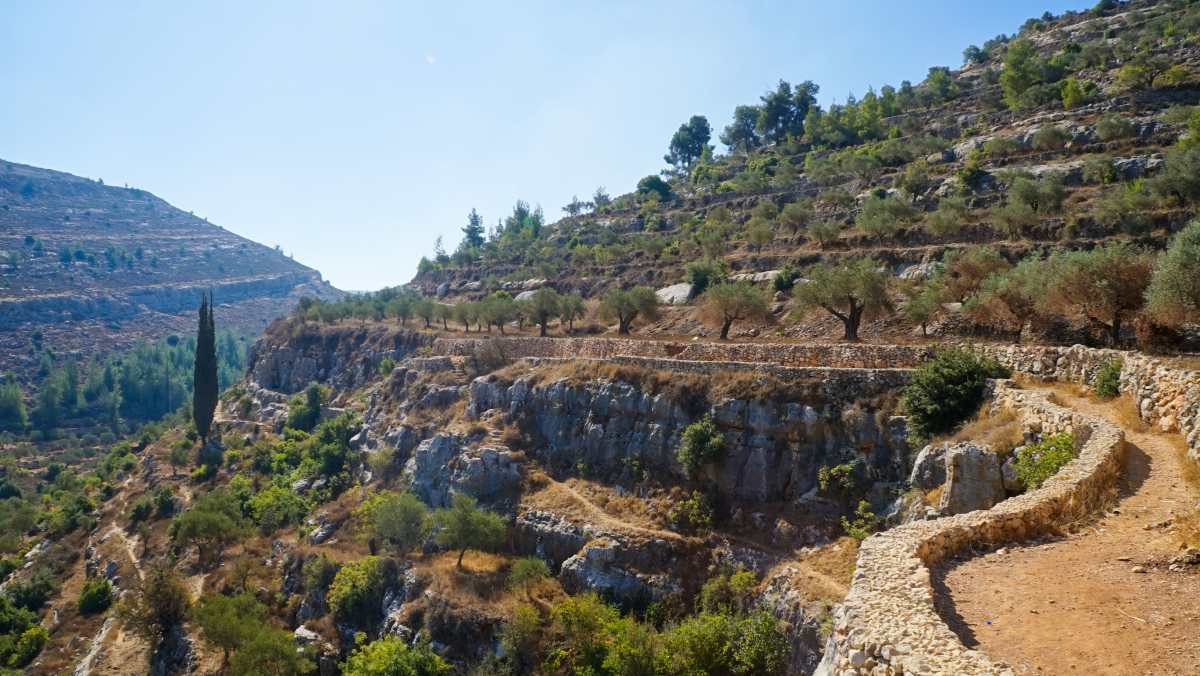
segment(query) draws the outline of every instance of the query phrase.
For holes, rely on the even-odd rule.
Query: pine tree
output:
[[[482,218],[473,207],[468,217],[468,225],[462,229],[464,236],[464,240],[467,246],[475,248],[482,247],[484,243],[484,228]]]
[[[197,431],[206,444],[208,439],[218,396],[217,365],[215,343],[215,327],[210,296],[203,293],[200,307],[195,358],[193,400],[193,417]]]

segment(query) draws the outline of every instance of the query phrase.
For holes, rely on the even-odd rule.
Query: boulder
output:
[[[918,454],[913,464],[909,479],[910,485],[921,490],[930,490],[945,483],[946,479],[946,466],[945,457],[947,445],[930,445],[924,447]]]
[[[669,580],[663,575],[643,575],[630,570],[619,564],[618,559],[621,555],[620,544],[605,537],[588,544],[584,549],[563,562],[558,578],[569,593],[595,592],[625,608],[644,608],[647,604],[679,590],[679,585]]]
[[[1024,490],[1024,486],[1018,476],[1015,464],[1016,456],[1014,452],[1001,464],[1001,473],[1003,486],[1006,491],[1010,493],[1019,493]]]
[[[946,450],[945,462],[946,482],[939,505],[939,511],[945,515],[953,515],[992,507],[1006,498],[999,457],[987,448],[970,442],[965,442],[949,446]]]
[[[692,285],[685,282],[672,285],[659,289],[655,293],[660,303],[672,305],[686,304],[691,297]]]
[[[465,493],[486,504],[496,505],[514,502],[521,483],[521,464],[513,452],[503,446],[491,446],[479,448],[465,448],[463,438],[443,433],[426,440],[419,445],[405,466],[405,475],[409,478],[411,490],[426,503],[436,508],[450,506],[452,494],[459,492]]]

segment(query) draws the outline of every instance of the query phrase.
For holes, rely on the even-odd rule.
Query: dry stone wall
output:
[[[930,567],[973,545],[994,545],[1025,540],[1084,517],[1110,497],[1122,463],[1124,432],[1102,418],[1086,415],[1055,405],[1045,393],[1019,390],[1004,382],[997,386],[996,405],[1011,407],[1022,415],[1027,424],[1044,433],[1074,432],[1080,455],[1038,490],[1006,500],[993,508],[930,521],[915,522],[869,537],[862,545],[851,589],[835,614],[834,631],[828,639],[825,657],[815,673],[825,675],[894,674],[1012,674],[1012,669],[964,646],[935,610]]]
[[[1200,461],[1200,371],[1174,365],[1171,359],[1123,351],[1090,348],[1078,345],[1069,347],[1007,346],[984,346],[979,348],[1019,373],[1046,379],[1086,384],[1091,384],[1102,367],[1115,359],[1121,362],[1120,391],[1132,398],[1143,421],[1156,426],[1163,432],[1179,432],[1186,441],[1191,459]]]

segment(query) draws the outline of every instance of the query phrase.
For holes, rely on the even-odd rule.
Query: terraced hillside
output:
[[[499,289],[514,294],[547,286],[593,299],[616,287],[650,286],[668,303],[696,301],[705,279],[753,279],[761,283],[784,273],[786,289],[814,263],[868,258],[903,281],[890,291],[894,305],[921,294],[910,285],[932,277],[957,255],[986,248],[1010,263],[1122,242],[1158,251],[1195,214],[1197,153],[1191,140],[1197,121],[1200,14],[1191,3],[1134,1],[1029,20],[1016,35],[1003,35],[967,50],[961,68],[933,67],[925,82],[870,89],[856,99],[823,108],[816,103],[814,83],[781,84],[738,110],[720,135],[729,151],[713,153],[718,122],[695,138],[686,124],[675,137],[694,152],[657,175],[646,176],[634,191],[612,198],[601,189],[591,201],[574,201],[557,222],[522,202],[486,237],[468,234],[455,252],[424,260],[412,286],[451,303],[483,299]],[[837,322],[805,311],[770,332],[793,337],[835,337]],[[691,307],[670,309],[648,331],[712,335]],[[1055,322],[1033,327],[1053,340],[1088,340],[1088,319],[1074,316],[1072,328]],[[935,329],[947,319],[947,332],[963,328],[950,307],[921,313]],[[892,321],[866,327],[866,335],[901,337],[914,325]],[[976,288],[958,288],[935,299],[945,306],[969,300]],[[734,326],[734,335],[756,335],[765,330],[762,321]],[[976,328],[1001,334],[1013,329],[993,317]],[[772,314],[785,320],[794,305],[782,295]]]
[[[176,208],[144,190],[115,187],[60,172],[0,160],[0,370],[28,379],[36,369],[38,357],[30,338],[39,333],[38,343],[61,353],[85,356],[123,349],[139,341],[190,331],[200,291],[212,290],[218,302],[217,315],[222,326],[254,335],[303,296],[330,299],[341,297],[318,273],[284,256],[281,252],[251,241]]]

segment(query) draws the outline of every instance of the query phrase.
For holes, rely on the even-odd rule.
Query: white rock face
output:
[[[945,458],[946,484],[939,503],[939,511],[944,514],[956,514],[988,509],[1005,499],[1005,494],[999,458],[985,446],[967,442],[947,447]]]
[[[686,282],[668,286],[657,290],[656,295],[660,303],[671,305],[685,304],[689,300],[692,288],[691,284]]]

